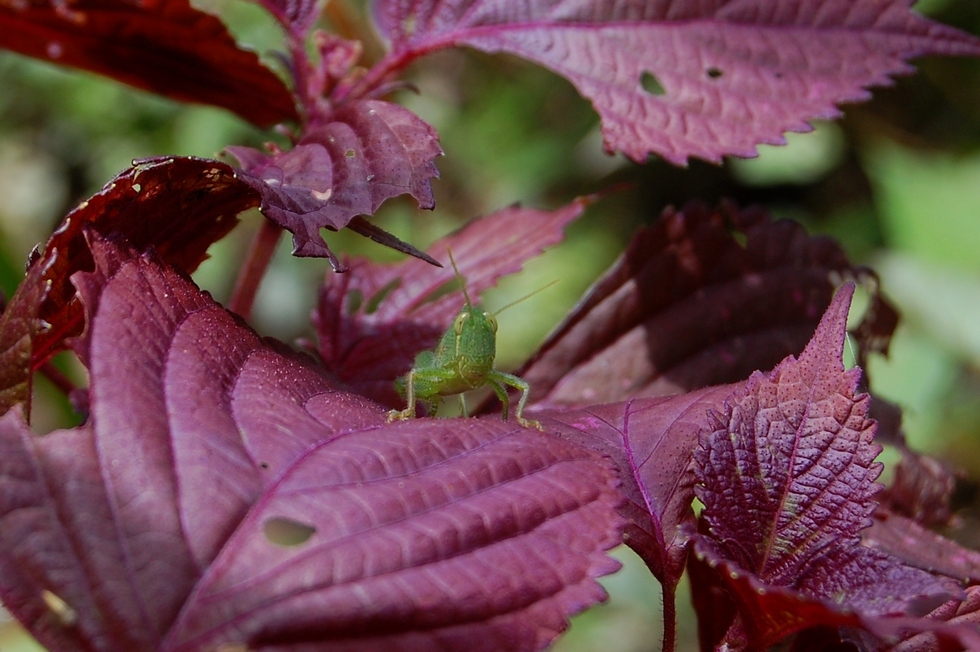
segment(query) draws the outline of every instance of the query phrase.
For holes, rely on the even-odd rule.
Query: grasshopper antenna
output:
[[[493,313],[494,315],[498,315],[507,309],[524,301],[549,288],[553,286],[559,282],[559,278],[533,291],[528,294],[505,305]]]
[[[447,247],[447,251],[452,266],[456,275],[460,282],[462,291],[466,300],[467,305],[473,305],[467,291],[465,278],[461,275],[450,248]]]

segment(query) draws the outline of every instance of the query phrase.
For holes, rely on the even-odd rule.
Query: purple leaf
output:
[[[935,642],[938,635],[949,646],[941,649],[975,649],[980,643],[980,637],[971,623],[977,622],[976,598],[968,592],[966,601],[952,600],[941,605],[926,617],[891,616],[887,617],[873,616],[837,603],[799,591],[769,584],[721,556],[708,538],[697,537],[689,563],[693,602],[698,613],[712,615],[699,621],[699,637],[704,649],[766,649],[796,631],[798,643],[810,643],[821,626],[832,627],[835,632],[860,629],[866,630],[870,649],[884,649],[883,641],[893,642],[904,639]],[[875,596],[876,584],[885,579],[895,586],[903,576],[915,571],[887,561],[874,551],[856,547],[853,554],[862,561],[855,570],[859,572],[841,596]],[[928,609],[931,600],[912,600],[912,606],[920,610]],[[893,648],[909,651],[940,650],[934,647],[900,647]],[[836,646],[817,648],[795,645],[791,649],[841,649]],[[728,629],[736,615],[734,604],[738,605],[739,619]],[[834,641],[841,644],[839,633]]]
[[[881,468],[874,460],[881,448],[872,442],[875,426],[867,417],[868,396],[856,394],[860,369],[844,370],[842,363],[846,316],[854,286],[847,285],[838,293],[800,359],[788,358],[767,375],[756,373],[726,401],[725,412],[717,415],[713,430],[705,431],[695,452],[696,494],[705,506],[701,516],[707,527],[698,560],[715,567],[725,566],[721,582],[734,590],[744,629],[752,645],[766,647],[803,626],[817,623],[779,615],[779,607],[757,608],[761,599],[741,600],[743,591],[733,589],[737,582],[794,590],[808,600],[825,601],[830,611],[846,609],[866,617],[904,614],[922,606],[924,600],[945,600],[957,592],[954,584],[904,564],[894,557],[860,546],[860,531],[868,527],[880,486],[874,482]]]
[[[375,0],[375,19],[392,46],[392,65],[440,48],[465,45],[489,52],[507,52],[538,63],[569,79],[599,112],[607,150],[620,150],[640,163],[652,152],[682,166],[691,155],[715,162],[725,155],[755,156],[758,143],[783,144],[785,131],[810,131],[807,119],[839,117],[835,104],[868,99],[867,87],[889,83],[889,76],[911,71],[906,59],[923,54],[979,55],[980,40],[923,18],[909,10],[910,0],[885,0],[857,3],[852,0],[714,0],[699,2],[641,2],[637,0],[597,0],[573,3],[532,0],[515,5],[505,0],[481,0],[449,3],[430,0]]]
[[[960,581],[980,583],[980,552],[963,548],[955,542],[927,529],[917,522],[879,506],[875,512],[873,525],[862,533],[862,541],[864,545],[878,550],[900,559],[907,564],[927,571],[944,575]]]
[[[294,234],[294,255],[329,257],[336,267],[336,261],[320,234],[321,227],[336,231],[346,226],[356,216],[373,214],[386,199],[406,193],[414,197],[423,209],[435,206],[429,179],[439,176],[432,159],[442,154],[435,130],[407,109],[381,100],[355,99],[313,117],[296,146],[288,151],[274,151],[269,155],[247,147],[226,148],[241,164],[240,178],[262,196],[262,211],[271,220]]]
[[[634,397],[674,394],[707,386],[741,381],[755,369],[769,369],[787,355],[802,351],[834,293],[833,277],[874,278],[869,272],[851,265],[839,245],[826,237],[809,237],[801,226],[789,221],[774,222],[761,209],[738,209],[728,203],[715,210],[693,202],[680,211],[667,209],[654,226],[639,231],[624,254],[591,289],[527,364],[516,372],[534,387],[533,401],[540,406],[576,406],[616,401]]]
[[[255,53],[240,48],[217,17],[194,8],[187,0],[145,0],[138,2],[123,0],[29,0],[0,4],[0,46],[26,55],[103,74],[125,83],[182,101],[205,103],[223,107],[260,126],[298,119],[292,96],[281,80],[261,63]]]
[[[949,525],[954,516],[951,504],[958,480],[963,478],[964,474],[954,470],[940,460],[927,455],[917,453],[905,447],[903,442],[900,451],[902,456],[895,469],[892,481],[882,494],[881,503],[896,513],[906,516],[927,527],[939,527]]]
[[[36,437],[14,410],[0,419],[0,582],[4,604],[49,651],[58,652],[82,649],[100,650],[155,649],[160,637],[160,619],[176,615],[172,604],[169,613],[158,613],[166,594],[154,594],[152,589],[173,590],[167,584],[159,587],[139,586],[134,581],[134,561],[117,542],[140,535],[141,543],[158,550],[163,538],[151,523],[156,514],[148,513],[125,532],[113,529],[112,506],[104,488],[91,429],[83,428]],[[135,572],[140,581],[165,567],[176,572],[170,577],[174,585],[188,587],[188,568],[178,570],[173,563],[159,560]],[[43,599],[48,593],[65,604],[65,610],[51,609]]]
[[[980,623],[980,586],[973,586],[966,590],[967,596],[965,600],[950,601],[929,614],[929,619],[954,626],[955,630],[947,631],[937,628],[938,631],[924,631],[909,635],[900,643],[891,648],[889,652],[939,652],[956,648],[957,642],[960,649],[980,649],[980,636],[976,633]],[[968,638],[965,634],[957,635],[962,632],[972,633],[972,637]],[[941,643],[939,637],[944,634]]]
[[[318,351],[326,366],[357,392],[392,407],[401,407],[402,400],[394,390],[394,380],[409,370],[417,353],[434,347],[463,304],[461,288],[433,297],[456,279],[448,267],[447,248],[452,250],[471,297],[475,300],[501,277],[520,270],[525,260],[562,241],[564,227],[582,214],[587,200],[580,200],[556,211],[545,211],[512,207],[472,222],[456,233],[438,241],[429,248],[430,254],[447,265],[441,269],[412,259],[393,265],[384,265],[362,260],[352,261],[350,271],[343,275],[329,275],[314,316],[318,337]]]
[[[694,478],[690,460],[700,432],[709,425],[711,412],[722,407],[733,387],[721,386],[671,397],[638,399],[625,403],[596,406],[579,410],[543,410],[534,414],[550,433],[609,457],[617,465],[627,500],[621,511],[628,520],[623,540],[641,556],[670,595],[683,572],[689,537],[682,526],[693,521]]]
[[[605,598],[595,578],[617,568],[604,552],[620,541],[619,492],[611,464],[583,448],[491,418],[447,421],[419,420],[385,427],[385,408],[365,398],[339,390],[312,360],[257,336],[175,270],[109,241],[93,239],[94,272],[74,275],[87,313],[92,415],[89,427],[35,438],[13,411],[0,422],[0,594],[11,610],[48,649],[202,651],[228,644],[284,650],[410,648],[538,650],[567,626],[567,616]]]
[[[456,420],[415,420],[361,437],[341,437],[315,446],[283,474],[257,502],[196,589],[169,638],[168,650],[210,649],[221,641],[247,640],[252,646],[327,641],[344,650],[409,649],[543,649],[566,625],[565,616],[605,597],[593,578],[617,567],[605,556],[571,551],[598,551],[616,544],[619,538],[609,531],[610,514],[617,501],[593,458],[583,450],[488,418],[477,427],[464,427]],[[295,540],[285,543],[271,528],[299,530]]]
[[[283,26],[289,32],[295,36],[301,38],[306,35],[317,16],[318,3],[314,0],[257,0],[257,2],[272,14]]]

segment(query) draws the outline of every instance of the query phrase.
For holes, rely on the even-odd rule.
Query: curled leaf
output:
[[[435,130],[407,109],[382,100],[360,99],[352,100],[313,118],[294,149],[267,154],[245,147],[226,148],[241,164],[240,178],[262,196],[261,209],[268,218],[294,234],[294,255],[328,257],[336,261],[320,234],[320,228],[336,231],[346,226],[356,216],[373,214],[386,199],[406,193],[414,197],[421,208],[431,209],[435,204],[429,180],[439,175],[432,160],[442,153]]]
[[[188,272],[193,271],[206,257],[207,248],[236,226],[239,212],[258,205],[259,198],[251,189],[236,179],[232,167],[217,161],[186,157],[167,157],[140,161],[105,185],[102,190],[69,213],[41,251],[35,254],[28,272],[0,321],[0,351],[0,355],[29,356],[28,365],[12,360],[13,367],[2,367],[11,374],[1,382],[7,388],[26,382],[24,375],[67,346],[70,339],[82,333],[84,316],[70,277],[77,271],[90,271],[94,265],[86,236],[90,232],[106,237],[124,237],[140,248],[153,246],[162,259]],[[23,391],[14,391],[17,400],[24,400]]]

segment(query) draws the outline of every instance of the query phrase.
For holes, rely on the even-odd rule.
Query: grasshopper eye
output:
[[[469,312],[462,312],[458,314],[454,322],[453,328],[457,336],[461,335],[463,330],[464,324],[466,320],[469,316]]]
[[[484,313],[490,325],[493,332],[496,333],[498,326],[495,316],[489,313]]]

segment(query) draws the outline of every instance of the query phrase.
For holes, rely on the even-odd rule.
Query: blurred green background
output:
[[[517,202],[536,207],[557,207],[577,196],[628,184],[596,205],[569,232],[568,239],[486,296],[490,309],[560,277],[561,283],[500,317],[500,366],[516,367],[623,248],[634,229],[655,219],[666,205],[731,197],[743,204],[758,203],[843,242],[852,259],[874,267],[903,316],[888,359],[872,359],[868,370],[874,390],[904,408],[906,432],[914,447],[953,461],[973,478],[980,478],[980,201],[980,60],[920,59],[920,72],[876,93],[873,102],[846,107],[843,121],[817,124],[813,134],[790,134],[788,147],[760,147],[761,157],[714,166],[695,161],[683,170],[656,160],[642,167],[603,153],[596,115],[567,82],[517,59],[448,51],[422,60],[410,74],[420,93],[397,98],[439,129],[446,156],[437,162],[442,176],[435,184],[437,211],[423,213],[401,198],[385,204],[376,222],[421,247],[471,218]],[[271,137],[218,109],[182,106],[99,78],[0,52],[0,287],[8,298],[18,283],[31,247],[45,240],[64,214],[137,158],[165,154],[216,156],[228,143],[258,146]],[[572,630],[555,648],[567,652],[603,648],[623,652],[659,650],[661,600],[658,587],[629,550],[619,550],[627,570],[607,579],[612,601],[576,618]],[[326,263],[290,257],[286,238],[261,289],[253,321],[259,331],[288,341],[311,335],[308,318]],[[223,301],[260,216],[252,213],[232,235],[212,248],[212,257],[194,277]],[[274,25],[257,7],[241,1],[215,0],[207,7],[226,17],[238,38],[264,55],[282,43]],[[916,7],[943,22],[980,35],[980,4],[973,0],[931,0]],[[33,419],[41,431],[73,422],[68,404],[40,379]],[[343,233],[327,235],[335,251],[394,261],[398,256],[356,236]],[[352,0],[335,0],[329,12],[339,30],[353,36],[366,23],[361,6]],[[980,513],[974,500],[966,500],[956,537],[980,547]],[[38,649],[9,625],[0,625],[0,651]],[[683,595],[680,606],[681,649],[694,649],[694,622]],[[380,46],[368,42],[368,57]],[[62,360],[68,373],[80,373]]]

